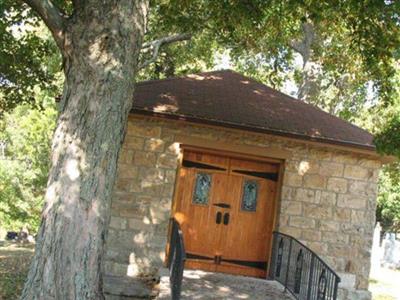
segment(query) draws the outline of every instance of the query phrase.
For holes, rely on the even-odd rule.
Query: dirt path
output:
[[[379,271],[374,274],[370,280],[370,285],[369,289],[373,295],[373,300],[400,300],[400,271],[397,271],[384,268],[380,268]]]
[[[182,286],[182,291],[181,300],[223,300],[227,299],[234,300],[278,300],[293,300],[294,298],[289,294],[283,292],[283,287],[276,282],[260,279],[241,276],[227,275],[228,274],[206,272],[195,270],[185,270]],[[155,299],[162,300],[171,300],[170,293],[169,278],[165,276],[161,278],[160,287],[160,295]]]

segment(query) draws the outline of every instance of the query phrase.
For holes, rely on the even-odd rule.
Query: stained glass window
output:
[[[246,180],[244,181],[242,198],[241,209],[244,211],[256,212],[257,200],[258,185],[257,181],[251,180]]]
[[[197,173],[196,176],[196,180],[194,192],[192,202],[195,204],[199,204],[204,205],[208,204],[209,193],[211,185],[211,175],[206,173]]]

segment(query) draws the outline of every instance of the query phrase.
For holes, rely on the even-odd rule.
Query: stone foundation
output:
[[[367,291],[370,266],[370,253],[374,224],[378,174],[381,163],[375,158],[362,154],[337,150],[267,135],[197,125],[181,122],[136,116],[130,118],[127,133],[120,156],[118,176],[114,190],[111,220],[107,243],[107,253],[105,271],[108,275],[134,278],[142,282],[158,281],[159,276],[158,271],[163,266],[168,226],[180,153],[179,144],[175,142],[178,134],[214,141],[228,143],[232,145],[243,145],[263,147],[272,147],[292,152],[291,158],[285,160],[283,182],[280,194],[277,230],[299,239],[319,255],[342,276],[341,299],[370,299]]]

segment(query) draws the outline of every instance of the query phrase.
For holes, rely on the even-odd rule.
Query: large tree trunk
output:
[[[148,4],[148,0],[123,0],[91,1],[83,1],[84,7],[71,17],[65,30],[64,49],[66,79],[57,127],[53,140],[51,168],[42,219],[35,254],[21,299],[102,299],[102,260],[110,214],[111,194],[116,174],[117,158],[123,140],[127,118],[132,104],[133,86],[139,54],[145,29]]]

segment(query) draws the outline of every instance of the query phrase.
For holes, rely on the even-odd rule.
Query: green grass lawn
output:
[[[30,263],[33,253],[34,245],[23,245],[8,243],[6,242],[0,245],[0,300],[10,300],[19,299]]]

